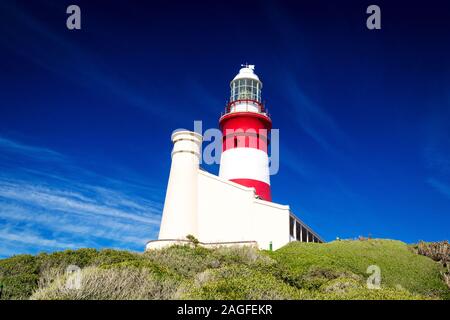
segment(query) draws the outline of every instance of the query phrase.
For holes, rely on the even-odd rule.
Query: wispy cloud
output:
[[[32,253],[44,250],[48,251],[84,247],[107,247],[124,248],[141,251],[144,247],[145,241],[156,237],[162,208],[160,199],[155,198],[154,193],[155,187],[138,184],[114,178],[103,177],[87,170],[76,166],[68,157],[49,149],[24,144],[4,137],[0,137],[0,153],[13,151],[17,156],[9,160],[8,166],[0,174],[0,237],[2,244],[0,248],[0,257],[8,256],[12,253]],[[30,161],[25,161],[30,167],[22,168],[24,157],[28,160],[39,159],[38,165]],[[51,161],[52,172],[48,173],[44,164]],[[54,162],[55,156],[58,163]]]
[[[154,219],[148,217],[149,211],[145,214],[135,208],[143,206],[132,202],[130,206],[122,205],[125,201],[129,203],[133,201],[125,199],[118,198],[114,203],[106,204],[104,196],[101,192],[96,192],[95,197],[89,199],[84,195],[39,185],[30,185],[30,182],[18,181],[10,182],[0,181],[0,197],[20,202],[31,203],[34,205],[51,210],[64,210],[68,212],[92,214],[108,217],[127,219],[138,222],[147,223],[155,223]],[[91,189],[90,185],[85,185],[86,190]],[[124,195],[116,193],[118,197],[124,197]]]
[[[337,145],[347,147],[350,143],[350,138],[343,132],[334,119],[326,110],[319,105],[315,103],[302,91],[295,78],[291,74],[286,74],[286,88],[288,92],[290,104],[294,113],[295,120],[300,127],[325,150],[337,153]]]
[[[4,15],[3,28],[0,46],[9,50],[38,66],[60,77],[88,90],[93,90],[97,93],[104,92],[122,101],[124,105],[144,110],[153,116],[168,120],[178,117],[182,118],[186,116],[186,110],[162,107],[166,105],[165,96],[157,94],[158,90],[152,88],[150,84],[143,90],[136,89],[138,85],[130,82],[126,76],[122,76],[116,72],[112,72],[103,59],[99,59],[95,53],[81,47],[75,42],[64,36],[65,28],[57,29],[49,28],[45,21],[36,18],[33,12],[26,9],[26,6],[14,3],[6,3],[0,2],[0,10]],[[50,3],[41,5],[55,6]]]
[[[427,183],[440,193],[450,199],[450,184],[447,184],[437,180],[438,179],[433,178],[429,178],[427,181]]]
[[[445,130],[442,125],[437,122],[432,121],[433,127],[428,129],[428,131],[426,134],[426,143],[423,149],[423,155],[426,167],[431,171],[437,173],[450,176],[450,141],[448,141],[448,136],[450,133],[450,131]]]
[[[209,115],[215,117],[217,116],[217,113],[220,109],[225,107],[226,97],[222,97],[223,100],[211,93],[207,86],[203,83],[196,79],[192,78],[187,80],[185,86],[186,86],[186,90],[192,97],[196,101],[198,108],[198,112],[202,115]]]
[[[12,243],[16,242],[24,244],[33,244],[42,248],[49,248],[72,249],[76,247],[75,244],[68,242],[64,242],[60,240],[44,238],[28,230],[26,232],[16,231],[10,231],[7,229],[2,229],[0,232],[0,239]],[[1,251],[0,255],[2,255]]]
[[[45,148],[36,147],[20,143],[10,139],[0,136],[0,152],[18,153],[23,155],[40,159],[51,160],[62,160],[64,156],[59,153],[49,149]]]
[[[277,66],[276,71],[281,85],[280,92],[286,93],[286,100],[288,109],[292,119],[308,136],[324,150],[334,156],[345,158],[345,151],[352,146],[352,140],[339,125],[331,113],[327,110],[327,106],[321,105],[310,92],[306,91],[297,77],[298,74],[302,74],[302,70],[310,60],[309,55],[314,54],[309,50],[310,46],[309,41],[303,37],[302,26],[301,22],[293,19],[291,13],[275,2],[271,1],[263,1],[261,6],[267,17],[267,21],[277,33],[278,38],[283,55],[279,60],[274,62]]]
[[[443,196],[450,198],[450,125],[450,93],[446,104],[439,100],[430,102],[429,108],[431,112],[425,122],[424,131],[424,136],[422,148],[422,153],[423,159],[428,176],[426,179],[426,183]]]

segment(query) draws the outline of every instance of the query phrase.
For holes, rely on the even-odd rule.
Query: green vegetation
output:
[[[412,248],[401,242],[388,240],[346,241],[336,241],[324,244],[308,243],[292,243],[274,252],[259,251],[250,247],[206,249],[195,244],[193,238],[192,245],[176,246],[143,254],[124,251],[84,249],[35,255],[20,255],[0,260],[0,283],[4,285],[2,299],[236,299],[450,299],[450,291],[443,281],[441,264],[427,257],[416,254]],[[381,289],[367,289],[366,280],[370,275],[365,272],[370,265],[378,265],[381,271]],[[66,274],[66,268],[70,265],[76,265],[81,268],[78,287],[69,286],[75,274]]]
[[[330,280],[349,277],[356,280],[365,280],[370,275],[366,273],[368,266],[373,265],[379,266],[381,273],[381,288],[399,289],[403,293],[407,292],[429,298],[450,298],[450,291],[445,285],[441,275],[442,267],[437,263],[426,257],[415,254],[404,242],[390,240],[367,240],[365,241],[335,241],[323,244],[294,242],[271,254],[271,257],[279,262],[278,268],[283,271],[283,278],[294,286],[313,289],[323,288]],[[376,290],[368,290],[367,295],[372,296]],[[374,296],[381,296],[383,292],[379,291]],[[348,296],[352,299],[352,295],[343,294],[343,298]],[[390,296],[392,292],[385,292]],[[362,297],[366,297],[365,293]]]

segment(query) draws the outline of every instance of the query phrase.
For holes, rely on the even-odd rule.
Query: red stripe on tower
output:
[[[230,83],[231,91],[230,101],[219,121],[223,136],[223,150],[220,165],[219,176],[242,185],[255,188],[257,195],[264,200],[271,201],[268,149],[269,142],[268,138],[273,123],[261,102],[261,95],[262,83],[254,72],[254,65],[245,65]]]

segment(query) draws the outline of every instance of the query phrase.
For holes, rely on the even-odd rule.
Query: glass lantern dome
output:
[[[261,102],[261,95],[262,83],[259,78],[254,72],[254,65],[246,65],[241,68],[239,72],[230,83],[231,92],[227,112],[264,112],[264,108]]]

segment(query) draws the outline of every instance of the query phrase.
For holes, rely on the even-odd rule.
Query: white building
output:
[[[292,241],[315,242],[324,242],[316,233],[292,213],[289,206],[271,202],[267,149],[268,143],[268,132],[271,128],[271,120],[261,103],[261,93],[262,83],[254,72],[252,66],[245,66],[231,82],[231,97],[225,113],[219,121],[224,137],[224,143],[219,177],[201,169],[199,165],[201,156],[202,136],[198,133],[187,131],[178,131],[172,134],[173,147],[171,168],[158,240],[148,241],[146,250],[161,248],[173,244],[186,243],[186,235],[193,235],[205,246],[232,245],[255,245],[262,249],[277,249]]]

